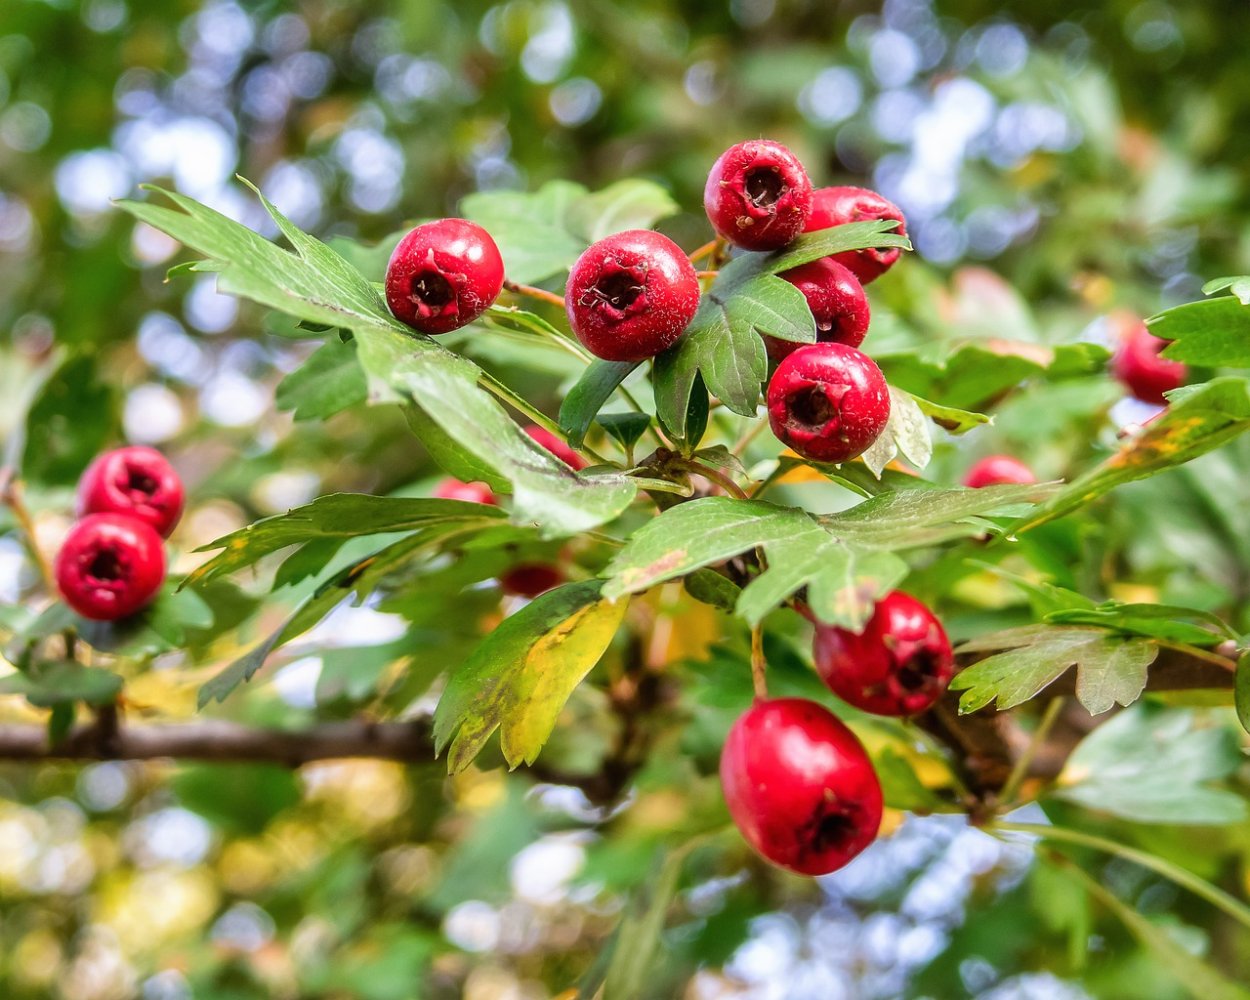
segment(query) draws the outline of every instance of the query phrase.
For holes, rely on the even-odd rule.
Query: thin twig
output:
[[[512,293],[533,298],[565,309],[565,300],[562,296],[547,290],[533,286],[527,285],[505,280],[502,286]]]
[[[1189,657],[1207,662],[1220,667],[1230,672],[1236,672],[1236,662],[1217,653],[1181,642],[1159,639],[1154,639],[1155,643],[1160,647],[1169,649]]]
[[[701,246],[689,254],[689,258],[692,263],[696,263],[705,258],[712,256],[716,251],[720,242],[720,238],[716,238]]]
[[[751,638],[751,667],[754,692],[757,699],[763,700],[768,698],[766,682],[766,661],[763,648],[763,636],[762,625],[757,625],[752,629]]]
[[[692,471],[716,484],[735,497],[744,500],[749,499],[747,493],[727,476],[697,461],[689,460],[686,463],[687,468]]]
[[[483,371],[479,376],[479,383],[498,398],[524,415],[533,422],[559,436],[562,440],[566,440],[566,434],[555,421],[548,417],[488,372]],[[583,444],[579,450],[592,459],[595,464],[610,464],[607,459]]]
[[[1046,707],[1025,749],[1017,759],[999,795],[999,800],[1005,804],[1013,803],[1021,785],[1037,753],[1045,741],[1053,725],[1057,720],[1065,704],[1065,698],[1055,697]]]
[[[696,272],[696,277],[700,279],[715,279],[719,274],[719,270],[701,270]]]
[[[28,552],[36,566],[44,586],[50,592],[55,592],[56,587],[55,580],[51,565],[39,547],[33,518],[24,502],[22,484],[16,477],[12,468],[0,469],[0,501],[11,509]]]
[[[769,426],[767,419],[756,419],[746,433],[742,435],[732,448],[732,454],[741,457],[751,442]]]

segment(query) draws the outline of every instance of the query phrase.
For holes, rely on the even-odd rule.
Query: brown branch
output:
[[[43,585],[50,592],[56,592],[56,583],[51,564],[40,548],[38,541],[33,518],[25,504],[22,484],[11,467],[0,468],[0,502],[11,509],[25,545],[38,570]]]

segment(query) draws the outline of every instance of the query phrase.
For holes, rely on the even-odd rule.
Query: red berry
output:
[[[575,471],[585,468],[587,463],[572,447],[552,432],[538,425],[529,425],[523,429],[527,435],[541,446]]]
[[[720,763],[722,786],[729,810],[742,835],[754,849],[771,862],[804,875],[824,875],[845,865],[869,845],[877,835],[882,813],[882,790],[868,754],[853,733],[822,705],[803,699],[791,698],[757,702],[735,722],[724,745]]]
[[[632,230],[611,235],[588,248],[572,266],[566,293],[566,308],[571,328],[585,347],[599,358],[614,361],[639,361],[658,354],[677,340],[697,311],[700,291],[694,267],[678,246],[664,235],[648,230]]]
[[[893,219],[899,222],[895,233],[906,236],[905,218],[899,208],[876,192],[868,189],[849,186],[836,186],[817,189],[813,194],[813,204],[804,231],[812,232],[854,222]],[[864,285],[870,283],[891,267],[902,253],[899,248],[871,248],[834,254],[832,258],[850,269]]]
[[[797,287],[804,295],[817,326],[817,342],[832,342],[857,347],[862,343],[869,327],[870,311],[868,300],[860,282],[849,269],[830,258],[824,258],[784,272],[778,275]],[[770,357],[775,361],[780,361],[802,345],[798,343],[765,336],[764,340]]]
[[[955,672],[950,642],[940,622],[923,603],[898,590],[878,601],[871,619],[860,634],[832,626],[817,625],[813,649],[816,670],[831,690],[846,702],[868,713],[890,716],[907,716],[924,712],[941,698]]]
[[[791,353],[779,364],[768,385],[767,400],[770,423],[776,437],[804,458],[819,462],[843,463],[863,453],[884,430],[890,414],[890,399],[884,376],[874,362],[858,350],[840,343],[804,345]]]
[[[510,595],[528,598],[534,598],[550,590],[564,582],[565,577],[561,570],[554,565],[534,563],[516,566],[500,577],[500,583],[504,592]]]
[[[498,499],[486,484],[478,482],[465,482],[451,477],[440,481],[433,492],[436,498],[447,499],[498,506]]]
[[[427,334],[442,334],[462,327],[479,317],[499,296],[504,280],[504,265],[497,246],[487,231],[474,223],[460,219],[443,219],[416,227],[399,242],[391,256],[386,272],[385,287],[387,302],[397,319]]]
[[[76,506],[77,516],[96,513],[118,513],[130,515],[148,524],[164,537],[168,537],[181,516],[185,500],[184,488],[178,475],[165,457],[153,448],[142,446],[130,446],[112,450],[99,455],[88,467],[79,481]]]
[[[1152,335],[1144,324],[1138,323],[1124,336],[1117,352],[1112,360],[1112,373],[1134,397],[1145,402],[1163,405],[1167,402],[1164,393],[1181,386],[1189,373],[1184,363],[1160,358],[1159,354],[1169,343]]]
[[[161,538],[149,524],[125,514],[99,513],[86,516],[71,528],[56,559],[55,573],[59,589],[66,602],[79,614],[92,620],[111,621],[132,615],[150,602],[160,589],[165,573],[165,558]]]
[[[1036,476],[1027,465],[1015,458],[1007,455],[992,455],[981,459],[970,468],[963,480],[963,486],[975,488],[1004,484],[1032,484],[1037,482]]]
[[[705,186],[704,205],[709,221],[720,236],[742,247],[753,250],[775,250],[792,242],[802,231],[812,204],[812,188],[807,173],[798,158],[783,144],[763,139],[739,143],[726,150],[713,165]]]

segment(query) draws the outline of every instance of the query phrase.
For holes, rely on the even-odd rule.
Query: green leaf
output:
[[[922,413],[936,424],[953,435],[961,435],[979,426],[993,423],[993,418],[984,414],[937,404],[921,397],[910,395],[912,400]]]
[[[1147,477],[1185,463],[1218,447],[1250,428],[1250,380],[1234,377],[1224,377],[1171,393],[1168,409],[1104,462],[1067,485],[1039,507],[1012,526],[1013,532],[1021,532],[1063,516],[1082,507],[1120,485]]]
[[[355,342],[332,338],[308,358],[300,367],[289,374],[278,384],[275,395],[276,406],[281,410],[294,411],[294,420],[325,419],[367,400],[367,380],[357,360]]]
[[[1233,276],[1213,279],[1205,283],[1201,288],[1203,295],[1211,295],[1216,292],[1228,289],[1245,305],[1250,305],[1250,276]]]
[[[1146,639],[1117,636],[1099,628],[1038,625],[1012,629],[979,638],[959,647],[958,653],[1008,650],[985,658],[957,674],[950,687],[965,692],[960,699],[960,713],[975,712],[995,700],[999,711],[1006,710],[1032,698],[1075,665],[1077,669],[1076,696],[1091,715],[1108,711],[1116,704],[1127,706],[1137,699],[1146,685],[1147,669],[1157,656],[1158,647]]]
[[[342,493],[327,495],[286,513],[265,518],[207,544],[196,551],[224,550],[188,575],[182,586],[203,583],[254,564],[266,555],[291,545],[306,545],[322,540],[340,540],[366,535],[410,531],[437,526],[452,530],[496,523],[506,515],[497,507],[456,500],[384,497]],[[334,555],[329,550],[324,558]]]
[[[213,611],[194,590],[181,590],[167,582],[153,602],[136,615],[114,622],[78,620],[76,627],[78,634],[95,649],[118,656],[143,657],[186,647],[188,629],[204,629],[213,625]]]
[[[932,441],[926,416],[914,398],[904,391],[889,386],[890,410],[887,425],[877,439],[861,456],[865,465],[879,478],[886,465],[900,453],[917,469],[923,469],[928,463],[932,455]]]
[[[651,424],[651,418],[647,413],[629,412],[621,413],[600,414],[597,421],[622,447],[627,449],[634,446]]]
[[[1233,730],[1228,726],[1212,726],[1192,711],[1141,703],[1103,723],[1081,741],[1065,765],[1053,794],[1091,809],[1140,823],[1211,825],[1241,823],[1247,818],[1247,803],[1241,796],[1212,784],[1232,775],[1242,760]]]
[[[1027,497],[1038,495],[1035,487],[1002,486],[976,490],[933,490],[884,494],[840,514],[817,518],[800,509],[726,497],[708,497],[674,506],[638,530],[608,567],[604,596],[612,600],[726,561],[760,546],[766,551],[768,568],[751,580],[738,599],[735,612],[754,625],[779,604],[806,585],[808,603],[821,621],[856,628],[869,618],[874,601],[903,580],[908,565],[893,552],[988,530],[991,525],[975,516],[1014,509]]]
[[[1244,730],[1250,734],[1250,651],[1245,651],[1238,657],[1234,680],[1234,700],[1237,717]]]
[[[651,228],[660,220],[677,214],[681,209],[666,189],[651,181],[640,179],[623,179],[597,192],[582,196],[569,207],[569,222],[572,230],[591,244],[615,233],[630,230]]]
[[[593,420],[618,386],[639,366],[642,362],[614,362],[598,360],[593,361],[566,395],[559,412],[558,423],[574,447],[580,447]]]
[[[1226,639],[1236,640],[1239,636],[1221,619],[1212,613],[1177,606],[1148,604],[1126,604],[1110,601],[1090,608],[1072,608],[1059,610],[1046,615],[1047,623],[1094,625],[1132,634],[1204,647],[1216,645]]]
[[[1207,367],[1227,367],[1250,368],[1250,307],[1234,296],[1221,297],[1189,303],[1166,310],[1146,320],[1149,331],[1156,336],[1172,342],[1161,352],[1164,358]]]
[[[0,695],[23,694],[33,706],[45,708],[81,701],[96,705],[112,704],[123,687],[123,679],[115,673],[101,668],[87,667],[75,661],[63,660],[35,664],[28,673],[16,673],[0,678]]]
[[[493,630],[464,664],[453,671],[434,715],[434,738],[438,754],[449,748],[448,767],[452,774],[464,769],[478,754],[496,728],[501,728],[501,748],[510,766],[534,762],[570,694],[607,649],[625,613],[627,603],[602,600],[599,581],[566,584],[539,596]]]
[[[114,440],[119,430],[119,396],[114,386],[101,378],[94,357],[82,353],[69,356],[51,373],[34,398],[25,421],[25,444],[21,459],[21,475],[29,482],[47,486],[72,486],[89,463]]]

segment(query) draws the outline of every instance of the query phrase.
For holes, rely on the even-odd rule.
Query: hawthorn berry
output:
[[[850,186],[836,186],[817,189],[813,194],[811,211],[804,228],[806,233],[854,222],[893,219],[898,221],[897,234],[906,236],[906,223],[901,210],[878,193],[869,189]],[[901,250],[895,247],[885,248],[870,248],[839,253],[830,258],[849,268],[864,285],[868,284],[889,269],[900,256]]]
[[[434,491],[434,497],[442,499],[447,499],[498,506],[498,499],[493,492],[486,484],[479,482],[466,482],[453,478],[446,478],[438,483]]]
[[[150,603],[161,587],[165,574],[165,558],[161,538],[151,525],[128,514],[95,512],[81,519],[69,531],[55,561],[55,574],[59,590],[68,605],[82,616],[93,620],[110,621],[130,616]]]
[[[418,226],[403,237],[391,255],[385,278],[386,300],[396,318],[419,331],[429,334],[443,334],[464,326],[482,314],[500,294],[504,279],[504,265],[498,248],[487,231],[474,223],[461,219],[443,219]]]
[[[148,524],[163,537],[168,537],[182,514],[185,501],[184,488],[180,478],[166,458],[155,449],[145,446],[129,446],[108,451],[98,456],[88,467],[78,483],[76,512],[79,517],[96,513],[117,513],[130,515]]]
[[[554,433],[538,425],[529,425],[524,428],[525,433],[539,445],[566,464],[575,471],[585,468],[587,464],[586,460],[580,455],[567,443]]]
[[[616,233],[590,246],[571,268],[566,295],[566,309],[570,325],[582,344],[597,357],[612,361],[639,361],[658,354],[677,340],[697,311],[700,291],[696,273],[687,255],[669,238],[651,230],[633,230]]]
[[[504,592],[510,595],[528,598],[534,598],[550,590],[564,582],[565,578],[563,573],[557,566],[541,563],[516,565],[500,577],[500,583]]]
[[[940,622],[923,602],[896,590],[877,602],[872,617],[860,634],[841,628],[817,624],[813,648],[816,670],[829,688],[846,702],[866,712],[887,716],[908,716],[924,712],[940,699],[954,674],[954,662],[950,642]]]
[[[802,345],[781,361],[768,384],[767,401],[770,424],[776,437],[802,457],[812,461],[839,463],[855,458],[869,448],[886,427],[890,411],[890,397],[884,377],[874,362],[855,348],[836,343]]]
[[[963,486],[975,488],[1004,484],[1032,484],[1038,481],[1030,467],[1010,455],[991,455],[977,461],[968,471],[963,479]]]
[[[1113,374],[1135,398],[1145,402],[1163,405],[1167,402],[1164,393],[1180,386],[1186,379],[1189,370],[1183,363],[1162,358],[1160,353],[1169,343],[1151,334],[1144,323],[1138,323],[1131,328],[1123,338],[1111,363]]]
[[[870,323],[870,310],[868,300],[861,283],[849,269],[830,258],[823,258],[780,273],[780,277],[794,285],[801,291],[816,322],[818,343],[833,342],[858,348],[865,337]],[[780,361],[802,345],[772,337],[763,336],[769,356],[775,361]]]
[[[736,245],[752,250],[774,250],[791,243],[802,231],[812,206],[812,187],[805,169],[796,156],[782,143],[760,139],[738,143],[722,153],[711,169],[705,186],[704,205],[707,217],[718,234]]]
[[[732,726],[721,755],[720,772],[723,790],[731,816],[748,843],[767,860],[800,874],[824,875],[845,865],[869,845],[877,835],[882,814],[882,789],[870,759],[855,735],[825,707],[805,699],[789,698],[755,702]]]

